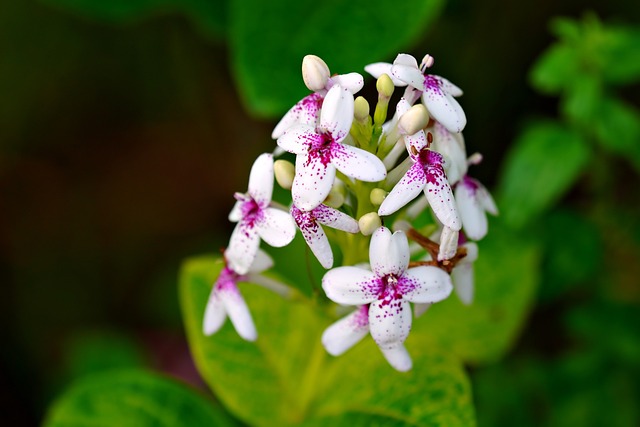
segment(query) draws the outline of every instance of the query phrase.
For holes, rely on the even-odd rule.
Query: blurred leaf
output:
[[[392,60],[395,55],[422,34],[440,11],[443,4],[443,0],[411,0],[403,2],[391,2],[383,0],[355,0],[348,2],[337,0],[309,3],[284,0],[274,0],[267,2],[256,0],[234,0],[231,4],[231,49],[236,80],[247,106],[253,113],[268,117],[274,117],[286,111],[307,93],[301,77],[300,64],[305,54],[316,54],[325,60],[332,73],[363,72],[363,67],[369,63],[386,60]]]
[[[531,69],[529,77],[532,85],[541,92],[549,94],[558,94],[573,82],[573,79],[580,74],[579,53],[571,46],[566,44],[556,43],[546,50],[538,59]]]
[[[260,334],[256,343],[244,342],[228,322],[215,336],[205,337],[202,332],[203,313],[214,281],[223,264],[211,256],[187,260],[181,273],[180,294],[188,337],[196,363],[203,377],[229,410],[249,424],[260,426],[282,425],[335,425],[340,426],[393,424],[397,425],[474,426],[474,415],[468,381],[462,365],[454,356],[441,354],[431,346],[408,345],[414,361],[414,369],[408,373],[399,373],[391,369],[369,336],[340,358],[333,358],[326,353],[320,341],[322,331],[332,322],[327,316],[319,315],[321,309],[305,301],[287,301],[257,286],[250,285],[242,288]]]
[[[507,224],[513,227],[521,227],[543,212],[563,195],[571,187],[581,174],[589,159],[590,151],[582,137],[574,131],[558,123],[550,122],[538,122],[530,126],[520,135],[507,155],[498,193],[498,198],[502,216]]]
[[[590,74],[583,73],[575,76],[569,84],[561,103],[561,110],[570,120],[580,125],[588,126],[597,120],[598,108],[601,102],[602,94],[602,86],[599,78]]]
[[[640,28],[634,27],[634,28],[618,26],[606,26],[603,30],[598,39],[597,53],[602,67],[602,74],[604,79],[610,83],[621,84],[626,84],[636,82],[640,79],[640,41]]]
[[[44,426],[48,427],[95,426],[143,427],[217,426],[233,426],[237,424],[217,405],[194,390],[174,380],[144,371],[117,371],[87,377],[75,383],[50,407]]]
[[[515,234],[496,221],[492,221],[489,236],[479,243],[479,259],[474,263],[475,275],[475,298],[470,306],[463,305],[455,294],[443,302],[435,304],[421,317],[415,320],[408,341],[416,339],[447,349],[462,358],[466,362],[477,364],[487,363],[499,360],[511,348],[521,329],[534,302],[540,275],[540,249],[538,244],[524,237]]]
[[[593,123],[598,141],[604,148],[614,153],[622,156],[628,159],[639,172],[640,170],[640,112],[633,107],[617,99],[610,97],[606,97],[599,102],[598,119]]]

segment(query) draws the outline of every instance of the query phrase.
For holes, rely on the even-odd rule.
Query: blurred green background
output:
[[[238,92],[237,82],[242,80],[225,25],[227,2],[185,1],[112,2],[113,8],[83,8],[80,0],[0,1],[0,262],[2,333],[0,384],[2,425],[32,425],[40,422],[51,399],[72,379],[109,366],[147,366],[201,385],[189,355],[177,301],[176,279],[180,261],[191,255],[218,250],[225,245],[232,227],[225,218],[233,203],[232,192],[246,189],[248,169],[257,155],[275,146],[268,136],[277,118],[258,114],[278,110],[279,105],[254,106],[250,115],[246,103],[261,86]],[[576,171],[574,179],[518,232],[539,237],[545,246],[537,304],[508,358],[492,366],[470,367],[479,425],[637,425],[640,421],[640,265],[640,196],[637,158],[624,148],[610,152],[595,148],[592,162]],[[585,11],[593,11],[604,24],[638,26],[639,8],[634,0],[512,2],[501,0],[471,2],[447,1],[429,26],[410,36],[399,50],[420,56],[429,51],[436,59],[435,70],[465,90],[461,103],[470,122],[464,131],[468,152],[481,151],[486,161],[472,173],[490,188],[503,188],[504,200],[515,190],[499,180],[514,175],[505,161],[515,140],[532,120],[558,118],[587,129],[606,112],[580,118],[550,90],[544,95],[531,88],[530,68],[556,38],[549,29],[550,18],[561,15],[582,21]],[[638,79],[627,81],[615,95],[638,111],[640,90]],[[294,100],[304,89],[296,67],[294,80],[284,79]],[[613,126],[616,141],[634,134],[632,122]],[[500,206],[510,219],[518,216],[510,207]],[[317,53],[349,47],[322,46]],[[332,72],[359,71],[335,68],[327,57]],[[372,94],[371,79],[364,91]]]

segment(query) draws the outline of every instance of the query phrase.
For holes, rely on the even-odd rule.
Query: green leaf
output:
[[[540,276],[541,253],[539,244],[523,236],[518,235],[505,228],[497,219],[491,222],[490,231],[487,237],[478,243],[480,255],[474,265],[475,279],[475,295],[473,303],[468,306],[462,304],[455,293],[445,301],[433,305],[422,317],[415,319],[409,340],[418,339],[446,349],[460,357],[465,361],[476,365],[500,360],[512,346],[525,322],[534,303]]]
[[[605,97],[599,105],[599,110],[598,119],[593,123],[598,141],[602,147],[616,154],[623,156],[629,160],[639,172],[640,170],[640,112],[633,107],[617,99],[610,97]]]
[[[404,49],[422,33],[439,13],[443,4],[443,0],[412,0],[401,2],[391,2],[384,0],[355,0],[348,2],[337,0],[309,3],[284,0],[263,1],[259,0],[233,0],[231,4],[231,26],[232,58],[236,80],[248,108],[255,114],[272,117],[282,114],[308,93],[302,81],[300,65],[305,54],[315,54],[324,59],[333,73],[363,72],[363,67],[369,63],[393,59],[400,49]]]
[[[238,424],[213,402],[194,390],[174,380],[145,371],[114,371],[87,377],[73,384],[50,408],[43,427],[79,427],[94,426],[143,427],[222,426],[234,426]]]
[[[529,126],[518,138],[507,155],[498,192],[498,198],[502,216],[507,224],[516,228],[524,226],[556,202],[573,184],[578,178],[589,160],[590,152],[586,143],[578,133],[555,122],[539,122]]]
[[[469,385],[464,369],[455,356],[441,353],[431,346],[422,345],[415,340],[407,345],[415,365],[410,373],[399,373],[391,369],[369,336],[341,357],[335,358],[326,353],[320,342],[321,333],[333,321],[317,306],[304,299],[287,301],[257,286],[241,286],[259,332],[259,337],[254,344],[240,339],[229,322],[215,335],[206,338],[202,332],[203,315],[212,284],[222,267],[222,262],[211,256],[187,260],[181,273],[180,296],[189,342],[199,371],[218,397],[230,411],[247,423],[258,426],[315,425],[404,425],[467,426],[475,424]]]
[[[556,43],[546,50],[540,57],[533,66],[530,72],[529,77],[532,86],[544,93],[551,94],[558,94],[572,83],[575,78],[581,74],[579,53],[570,45],[562,43]]]
[[[583,73],[575,76],[566,89],[564,98],[562,98],[561,107],[562,112],[572,121],[581,126],[588,126],[598,119],[597,115],[602,96],[602,83],[598,77],[591,74]]]
[[[598,38],[597,53],[602,65],[602,74],[604,79],[610,83],[619,84],[629,84],[640,80],[640,48],[640,29],[617,26],[606,26]]]

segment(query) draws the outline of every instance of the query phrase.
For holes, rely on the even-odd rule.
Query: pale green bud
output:
[[[354,102],[354,116],[357,121],[363,122],[369,117],[370,109],[369,105],[366,99],[359,95]]]
[[[366,236],[372,235],[374,231],[380,227],[381,227],[382,223],[380,218],[376,212],[369,212],[361,217],[358,221],[359,227],[362,234]]]
[[[293,181],[295,174],[295,168],[293,164],[289,161],[280,159],[274,162],[274,173],[276,180],[281,187],[287,190],[291,189]]]
[[[382,74],[378,79],[376,83],[376,88],[380,95],[386,98],[390,98],[393,93],[395,88],[392,79],[386,74]]]
[[[420,103],[411,107],[406,113],[401,116],[398,122],[398,127],[401,134],[406,135],[413,135],[428,125],[430,117],[428,112],[424,105]]]
[[[302,74],[305,85],[312,91],[318,91],[324,89],[330,76],[330,71],[326,63],[322,59],[315,55],[307,55],[303,58],[302,65]]]
[[[383,201],[387,194],[387,192],[380,188],[374,188],[370,193],[370,199],[371,203],[375,206],[377,206],[381,205]]]

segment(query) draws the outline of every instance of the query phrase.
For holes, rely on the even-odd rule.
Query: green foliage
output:
[[[468,381],[464,370],[455,355],[443,353],[416,340],[407,343],[415,364],[410,373],[398,373],[390,367],[369,337],[339,358],[330,357],[321,345],[320,338],[322,331],[334,320],[306,299],[287,301],[257,286],[247,285],[241,289],[252,311],[259,333],[257,343],[248,343],[238,337],[229,322],[213,337],[205,337],[202,332],[203,315],[211,287],[223,263],[211,256],[187,260],[181,273],[180,294],[189,342],[198,368],[205,380],[228,409],[249,424],[260,426],[279,425],[387,425],[474,426],[474,413]]]
[[[624,102],[613,97],[605,97],[599,101],[598,118],[593,124],[596,138],[598,143],[606,150],[618,155],[626,157],[639,172],[640,170],[640,112],[632,106]]]
[[[168,427],[212,425],[224,427],[237,425],[220,407],[194,390],[174,380],[144,371],[116,371],[86,377],[71,386],[52,406],[44,423],[45,427],[101,426],[144,427]]]
[[[563,195],[574,183],[586,166],[590,156],[589,150],[582,136],[572,129],[558,123],[550,122],[540,122],[531,125],[518,137],[507,157],[501,178],[498,195],[501,214],[508,225],[515,227],[522,227],[547,209]]]

